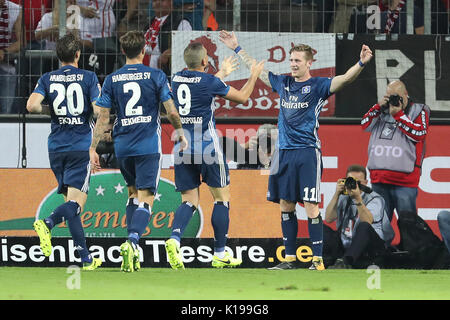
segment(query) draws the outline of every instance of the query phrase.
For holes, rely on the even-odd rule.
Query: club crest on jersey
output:
[[[305,86],[303,87],[302,88],[302,94],[305,94],[310,93],[311,90],[311,86]]]

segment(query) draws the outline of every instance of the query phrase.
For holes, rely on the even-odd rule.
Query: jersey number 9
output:
[[[182,84],[178,87],[177,92],[177,98],[179,106],[179,114],[183,116],[187,116],[190,112],[191,104],[191,93],[189,88],[187,84]]]

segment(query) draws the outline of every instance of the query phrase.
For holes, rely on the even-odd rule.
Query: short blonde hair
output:
[[[289,52],[290,54],[295,51],[298,52],[304,52],[305,54],[305,58],[308,60],[306,61],[314,60],[313,55],[314,57],[315,51],[311,46],[304,44],[300,44],[291,48]]]
[[[193,69],[199,67],[204,56],[206,50],[201,42],[194,42],[192,43],[191,43],[185,48],[184,53],[184,60],[186,64],[189,69]]]

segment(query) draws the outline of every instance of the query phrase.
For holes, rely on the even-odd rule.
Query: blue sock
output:
[[[92,262],[92,258],[87,247],[84,231],[82,225],[80,216],[77,215],[67,220],[68,226],[73,239],[75,245],[80,255],[82,262]]]
[[[81,209],[78,204],[78,203],[72,200],[66,202],[58,207],[52,212],[50,216],[44,219],[44,222],[50,230],[57,225],[61,223],[65,220],[68,220],[76,215],[80,214],[81,213]]]
[[[134,212],[130,226],[128,228],[128,238],[133,244],[137,245],[141,236],[144,232],[149,223],[151,214],[150,215],[151,207],[146,203],[142,202]]]
[[[285,255],[289,255],[294,256],[296,255],[296,241],[298,230],[298,221],[296,216],[295,211],[291,212],[281,212],[281,224],[283,236],[283,241],[285,248]]]
[[[176,239],[179,243],[180,241],[185,229],[186,228],[196,209],[196,207],[189,202],[185,202],[180,205],[176,211],[172,227],[172,232],[170,238]]]
[[[214,205],[211,220],[214,231],[214,252],[224,252],[228,234],[229,222],[229,202],[225,202],[217,201]]]
[[[135,198],[129,198],[128,201],[126,208],[126,220],[128,230],[129,228],[130,227],[133,215],[139,204],[138,200]]]
[[[312,242],[312,247],[313,255],[316,256],[322,256],[323,242],[323,223],[321,215],[319,213],[318,217],[312,219],[308,217],[308,228],[311,244]]]

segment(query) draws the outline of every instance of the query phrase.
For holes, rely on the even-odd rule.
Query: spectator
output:
[[[148,8],[149,10],[151,0],[127,0],[127,9],[125,15],[121,19],[118,28],[118,37],[119,37],[127,32],[132,30],[145,31],[149,24],[149,19]]]
[[[192,30],[205,30],[204,9],[208,0],[204,1],[205,0],[173,0],[173,5],[176,10],[186,19],[190,21],[192,26]]]
[[[325,220],[328,224],[336,221],[336,231],[325,225],[324,226],[324,261],[326,265],[335,261],[334,265],[329,266],[330,269],[355,268],[363,268],[378,260],[386,252],[386,248],[391,242],[394,237],[394,232],[384,209],[384,201],[381,196],[367,187],[366,168],[359,165],[353,165],[347,168],[346,179],[338,179],[336,187],[336,191],[326,209]]]
[[[21,9],[19,5],[7,0],[0,0],[0,113],[13,113],[13,105],[17,80],[15,75],[16,71],[12,54],[19,52],[21,47],[22,23]]]
[[[337,0],[337,9],[335,13],[335,17],[333,22],[330,27],[330,32],[339,33],[348,33],[349,31],[350,19],[354,10],[354,8],[363,5],[368,5],[377,3],[377,0]]]
[[[317,4],[317,21],[316,23],[315,32],[324,33],[328,33],[330,28],[330,26],[333,20],[333,15],[337,8],[337,4],[336,1],[320,0],[316,0]]]
[[[29,0],[25,1],[19,0],[13,0],[14,3],[22,7],[22,2],[24,5],[23,10],[24,10],[23,14],[24,18],[23,24],[25,27],[25,42],[28,44],[35,41],[35,34],[34,32],[43,14],[52,10],[52,4],[53,0]]]
[[[381,18],[381,32],[389,34],[391,33],[402,34],[407,34],[407,4],[406,0],[380,0],[379,6],[382,11]],[[423,11],[416,5],[414,5],[414,34],[424,34],[424,18]]]
[[[144,59],[144,64],[154,68],[162,69],[169,77],[171,75],[170,58],[171,58],[170,37],[170,31],[175,30],[182,30],[189,31],[193,29],[190,21],[182,17],[178,12],[174,12],[172,0],[153,0],[151,5],[156,15],[150,20],[150,25],[145,35],[146,43],[146,55]]]
[[[29,0],[25,1],[19,0],[13,0],[13,2],[21,6],[23,1],[23,15],[22,28],[25,28],[24,33],[22,30],[22,38],[25,33],[24,50],[37,50],[41,49],[41,43],[35,40],[35,30],[42,16],[46,12],[51,11],[52,7],[52,0]],[[21,75],[17,91],[17,95],[18,97],[14,103],[13,110],[14,108],[19,111],[23,109],[28,97],[33,90],[36,83],[42,73],[41,66],[41,60],[38,58],[30,58],[21,55],[17,67],[17,74]],[[22,14],[19,15],[22,19]]]
[[[391,221],[394,208],[398,211],[417,212],[416,207],[417,190],[421,172],[421,167],[425,151],[425,140],[428,133],[430,110],[427,105],[413,102],[410,98],[403,82],[398,80],[390,83],[387,87],[386,94],[381,101],[373,106],[364,116],[361,122],[363,130],[371,132],[368,149],[368,162],[367,166],[370,171],[370,176],[373,190],[385,199],[386,211]]]
[[[217,31],[219,27],[219,26],[215,17],[216,5],[216,0],[204,0],[203,17],[203,28],[204,30],[213,31]]]
[[[449,252],[450,252],[450,211],[444,210],[443,210],[438,213],[438,217],[437,217],[439,229],[444,242]]]
[[[90,33],[92,39],[101,38],[105,38],[115,36],[116,28],[115,16],[114,14],[113,7],[116,0],[77,0],[77,3],[81,10],[81,15],[85,18],[82,30]]]
[[[92,47],[92,37],[89,32],[79,29],[85,24],[84,22],[85,18],[81,15],[79,7],[75,4],[77,0],[67,0],[66,4],[67,8],[67,15],[66,24],[67,30],[79,36],[82,41],[83,47]],[[59,26],[53,24],[54,9],[53,11],[43,15],[36,28],[35,33],[35,39],[39,41],[43,41],[44,43],[43,49],[48,50],[55,50],[56,46],[56,41],[59,37]]]

